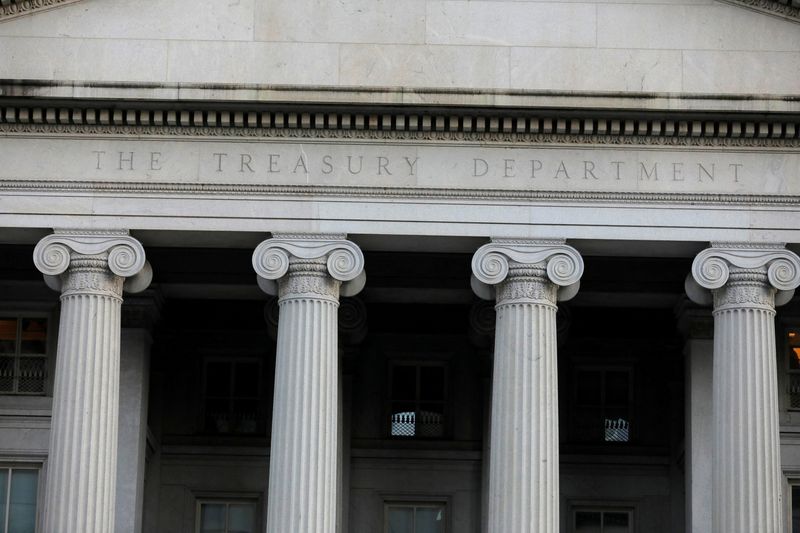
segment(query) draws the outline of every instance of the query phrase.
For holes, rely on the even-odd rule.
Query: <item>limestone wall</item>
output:
[[[630,4],[612,0],[581,1],[431,0],[239,0],[233,3],[216,0],[154,0],[126,1],[85,0],[60,8],[0,22],[0,79],[19,79],[167,84],[248,84],[317,87],[382,87],[647,93],[780,95],[800,92],[800,24],[714,0],[639,0]]]

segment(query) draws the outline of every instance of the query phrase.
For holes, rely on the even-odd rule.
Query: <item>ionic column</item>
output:
[[[712,303],[702,289],[712,290],[714,315],[713,377],[712,532],[717,533],[779,533],[782,529],[781,484],[775,332],[774,327],[775,306],[786,302],[800,283],[800,258],[780,245],[712,243],[712,247],[698,254],[692,266],[692,277],[687,279],[687,294],[698,303]]]
[[[492,394],[488,513],[488,533],[559,533],[559,453],[557,378],[557,302],[576,295],[583,270],[583,260],[576,250],[560,241],[517,241],[496,239],[477,250],[472,262],[473,288],[479,296],[489,300],[495,294],[496,324]]]
[[[43,532],[48,533],[108,533],[114,529],[118,428],[120,343],[120,318],[123,290],[140,291],[149,284],[151,272],[141,244],[124,232],[57,231],[39,242],[34,251],[34,262],[50,287],[61,291],[61,306],[46,487]]]
[[[337,524],[339,442],[338,419],[339,385],[337,315],[339,296],[355,295],[364,285],[363,256],[359,248],[341,235],[277,235],[257,246],[252,261],[262,290],[279,296],[279,314],[269,482],[267,533],[335,533]]]

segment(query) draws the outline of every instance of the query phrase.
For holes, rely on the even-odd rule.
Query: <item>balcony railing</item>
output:
[[[414,412],[405,412],[395,413],[391,415],[391,436],[403,437],[438,438],[444,436],[444,414],[426,411]]]

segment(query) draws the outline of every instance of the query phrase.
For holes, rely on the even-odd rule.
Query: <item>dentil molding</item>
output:
[[[529,110],[521,111],[478,109],[421,110],[383,109],[376,111],[365,111],[361,109],[311,110],[300,105],[291,106],[262,105],[238,110],[214,109],[153,109],[129,107],[123,101],[118,108],[93,107],[92,102],[75,102],[69,107],[47,107],[23,104],[0,106],[0,133],[90,135],[109,135],[271,138],[310,138],[356,140],[462,141],[516,143],[626,145],[800,147],[800,118],[754,120],[747,117],[708,117],[684,114],[633,117],[612,111],[575,116],[574,112]]]

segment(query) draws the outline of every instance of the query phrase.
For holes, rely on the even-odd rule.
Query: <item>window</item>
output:
[[[30,468],[16,468],[0,467],[0,533],[34,533],[36,526],[36,508],[39,470]]]
[[[198,505],[198,533],[256,533],[256,503],[244,501],[200,501]]]
[[[788,383],[789,409],[800,410],[800,330],[789,330],[787,334],[787,339],[788,351],[787,356],[788,378]]]
[[[575,412],[573,418],[573,436],[577,441],[594,442],[624,443],[631,441],[632,388],[632,373],[630,368],[577,367],[574,377],[574,400]]]
[[[400,503],[386,504],[385,513],[385,533],[445,533],[446,521],[446,505],[439,503],[422,503],[418,504]]]
[[[205,429],[208,433],[227,434],[253,434],[260,431],[262,424],[260,407],[261,385],[261,362],[256,358],[215,358],[205,360],[204,383],[204,407]]]
[[[800,533],[800,485],[790,485],[791,497],[791,533]]]
[[[390,368],[390,436],[397,437],[440,438],[444,437],[445,419],[446,377],[446,367],[440,363],[394,363]]]
[[[587,507],[589,508],[577,508],[573,510],[573,533],[634,533],[633,520],[633,510],[629,509],[618,509],[596,508]]]
[[[7,316],[0,316],[0,394],[41,395],[45,393],[47,336],[47,320],[43,318],[37,318],[22,316]]]

